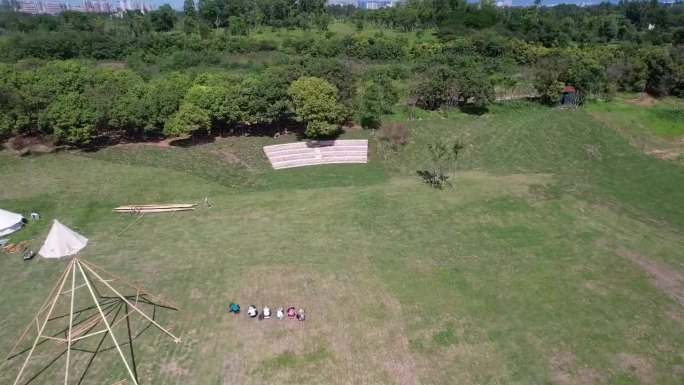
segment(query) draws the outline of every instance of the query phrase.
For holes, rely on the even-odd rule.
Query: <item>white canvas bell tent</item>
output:
[[[43,245],[38,253],[45,258],[59,258],[76,254],[87,245],[88,239],[70,229],[55,219],[53,225]]]
[[[25,220],[22,215],[8,211],[0,209],[0,236],[7,235],[12,233],[20,229],[24,224]]]

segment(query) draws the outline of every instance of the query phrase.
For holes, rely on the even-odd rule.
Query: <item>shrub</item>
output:
[[[48,109],[46,114],[46,118],[49,125],[53,130],[55,138],[60,141],[71,144],[78,145],[88,144],[102,119],[100,112],[96,110],[85,96],[74,92],[67,94],[61,96],[52,103]]]
[[[397,123],[393,123],[391,124],[387,124],[382,126],[378,132],[380,141],[389,145],[392,149],[396,151],[407,144],[410,137],[410,132],[404,125]]]
[[[316,120],[308,122],[305,132],[305,135],[310,138],[321,138],[330,137],[336,135],[339,131],[339,126],[335,124],[328,123],[323,121],[317,121]]]

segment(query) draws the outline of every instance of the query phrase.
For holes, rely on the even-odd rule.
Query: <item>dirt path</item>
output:
[[[170,143],[176,139],[172,139],[166,138],[168,139],[157,140],[159,141],[138,142],[134,142],[120,143],[113,146],[111,147],[121,147],[141,145],[148,146],[163,148],[169,148],[171,147]]]
[[[622,247],[616,249],[617,255],[631,262],[635,265],[647,272],[651,279],[653,285],[676,300],[684,308],[684,276],[675,271],[670,267],[663,263],[651,259],[645,256]]]

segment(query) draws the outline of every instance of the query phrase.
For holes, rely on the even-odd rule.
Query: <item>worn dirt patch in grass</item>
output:
[[[660,103],[660,101],[655,98],[654,98],[649,95],[645,95],[639,98],[625,100],[625,102],[632,105],[641,106],[650,106],[655,105]]]
[[[169,361],[165,363],[162,367],[162,371],[168,375],[172,377],[184,377],[188,375],[188,369],[178,361],[174,359],[170,359]]]
[[[629,353],[622,352],[614,356],[614,360],[617,367],[624,372],[631,374],[638,378],[643,384],[655,384],[656,381],[653,362],[648,358]]]
[[[589,367],[580,367],[575,356],[571,353],[567,352],[559,352],[552,355],[549,364],[552,378],[554,382],[559,385],[589,385],[605,383],[605,376],[599,372]]]
[[[653,285],[663,292],[675,299],[680,305],[684,307],[684,277],[665,264],[651,259],[645,256],[622,247],[618,247],[615,251],[617,255],[631,262],[638,267],[646,271],[650,278]]]
[[[588,281],[584,283],[584,287],[599,295],[603,296],[608,295],[609,291],[608,287],[602,283],[598,281]]]
[[[675,161],[679,159],[683,155],[683,150],[678,148],[671,148],[669,149],[645,149],[645,153],[648,155],[651,155],[664,160]]]
[[[677,322],[683,327],[684,327],[684,311],[680,308],[673,308],[675,307],[668,309],[664,312],[669,318]]]

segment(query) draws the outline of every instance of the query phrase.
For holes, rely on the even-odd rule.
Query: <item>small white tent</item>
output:
[[[59,258],[75,254],[87,245],[88,239],[70,229],[55,219],[53,225],[43,245],[39,251],[39,254],[45,258]]]
[[[0,236],[10,234],[20,229],[24,224],[24,219],[22,215],[0,209]]]

